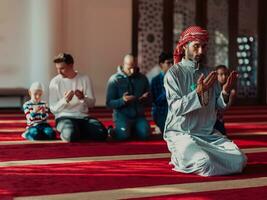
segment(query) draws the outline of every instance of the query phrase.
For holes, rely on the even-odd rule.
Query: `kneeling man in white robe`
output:
[[[165,76],[164,81],[164,86],[166,90],[166,95],[168,103],[168,115],[165,124],[164,138],[168,145],[169,150],[171,153],[171,163],[176,171],[187,173],[195,173],[204,176],[224,175],[243,172],[242,171],[246,164],[247,159],[244,153],[230,140],[219,132],[213,129],[216,119],[216,114],[217,110],[226,108],[229,98],[229,93],[233,87],[234,83],[237,78],[237,72],[233,71],[229,76],[225,85],[221,88],[217,81],[217,73],[210,68],[203,66],[201,62],[206,52],[208,37],[207,31],[197,26],[188,27],[182,34],[174,53],[174,60],[175,64],[169,70]]]

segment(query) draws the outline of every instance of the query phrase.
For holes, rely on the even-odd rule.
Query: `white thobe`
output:
[[[183,59],[179,64],[172,66],[165,76],[164,83],[169,108],[165,125],[164,138],[171,153],[171,163],[176,171],[187,173],[195,173],[204,176],[224,175],[241,172],[246,164],[246,157],[242,151],[230,140],[225,136],[213,129],[216,119],[216,113],[218,109],[223,109],[227,106],[224,101],[217,81],[208,91],[208,105],[202,105],[196,92],[196,84],[198,79],[201,74],[208,75],[211,70],[209,68],[201,67],[197,68],[195,63],[191,61]]]

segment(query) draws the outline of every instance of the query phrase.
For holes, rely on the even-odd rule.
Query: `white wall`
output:
[[[30,31],[31,39],[31,46],[30,50],[31,54],[31,60],[30,64],[31,68],[30,78],[30,82],[39,81],[41,82],[48,88],[51,77],[54,75],[52,72],[54,68],[53,63],[53,59],[56,53],[61,50],[62,46],[62,0],[31,0],[30,7],[31,5],[31,22],[30,20],[31,27]]]
[[[1,0],[0,3],[0,68],[0,87],[8,87],[27,86],[28,81],[28,77],[30,66],[30,36],[29,32],[30,26],[30,15],[29,0],[22,1],[16,0]]]
[[[52,61],[53,56],[62,51],[66,51],[73,54],[78,71],[88,74],[93,81],[97,101],[96,105],[102,106],[105,102],[105,95],[106,83],[110,75],[116,71],[116,66],[122,62],[122,58],[124,54],[131,52],[132,15],[131,11],[132,0],[0,0],[0,7],[0,87],[29,87],[31,81],[40,80],[47,85],[49,81],[56,73]],[[7,99],[0,99],[0,107],[7,106],[11,107],[19,102]]]
[[[30,26],[30,19],[31,17],[29,5],[30,1],[28,0],[23,1],[15,0],[1,0],[0,3],[0,69],[0,88],[19,87],[25,87],[28,85],[28,81],[30,70],[30,45],[31,45],[29,32]],[[15,105],[18,105],[20,99],[14,98],[0,98],[0,107],[7,107]]]
[[[116,73],[116,66],[121,64],[123,55],[127,53],[131,52],[132,15],[131,8],[131,0],[74,0],[66,0],[64,3],[64,10],[63,14],[64,22],[63,30],[65,43],[64,50],[73,54],[75,58],[75,65],[79,71],[88,74],[93,82],[96,98],[97,100],[96,105],[105,105],[105,97],[106,83],[111,74]]]

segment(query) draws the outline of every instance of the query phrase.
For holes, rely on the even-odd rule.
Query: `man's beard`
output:
[[[191,52],[190,53],[188,49],[187,52],[187,58],[192,61],[198,63],[202,63],[204,60],[205,55],[203,54],[196,55],[194,56]]]
[[[197,55],[193,58],[193,62],[194,61],[198,63],[202,63],[204,59],[204,55],[202,54],[198,55]]]

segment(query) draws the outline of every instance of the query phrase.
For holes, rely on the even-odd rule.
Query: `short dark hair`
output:
[[[215,69],[216,71],[220,69],[228,70],[228,68],[224,65],[219,65],[215,67]]]
[[[65,53],[61,53],[55,57],[53,61],[55,62],[53,63],[63,63],[70,64],[74,64],[74,60],[71,54]]]
[[[173,60],[173,54],[171,53],[162,52],[159,56],[159,63],[163,63],[167,60]]]

